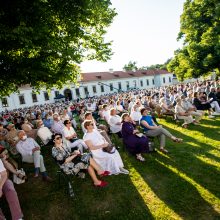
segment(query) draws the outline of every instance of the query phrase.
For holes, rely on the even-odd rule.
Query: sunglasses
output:
[[[94,124],[89,124],[92,126],[94,126]]]
[[[61,137],[57,137],[57,138],[54,139],[56,140],[63,139]]]
[[[67,124],[71,124],[71,122],[67,122]]]

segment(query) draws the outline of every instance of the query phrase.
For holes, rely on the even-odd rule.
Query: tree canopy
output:
[[[137,62],[135,61],[129,61],[129,63],[124,65],[123,70],[126,71],[134,71],[139,70],[154,69],[163,69],[167,70],[167,64],[170,62],[171,58],[169,58],[165,63],[161,64],[154,64],[149,66],[145,66],[139,67],[137,66]]]
[[[30,84],[33,88],[38,89],[42,87],[50,88],[55,86],[61,88],[64,83],[75,83],[79,77],[80,70],[78,64],[85,60],[96,59],[102,61],[108,60],[112,54],[110,46],[112,42],[105,42],[103,37],[106,32],[106,28],[111,24],[116,14],[115,9],[111,8],[111,0],[34,0],[30,1],[26,0],[9,0],[1,2],[0,15],[0,88],[0,96],[8,95],[12,92],[17,91],[19,85]]]
[[[180,21],[180,31],[177,39],[183,39],[184,43],[183,48],[175,51],[175,56],[168,65],[168,70],[174,72],[181,81],[185,78],[194,77],[196,78],[202,75],[204,75],[214,70],[219,71],[220,69],[220,4],[219,0],[185,0],[183,12]]]
[[[134,71],[138,70],[137,63],[136,61],[129,61],[129,63],[124,65],[123,70],[126,71]]]

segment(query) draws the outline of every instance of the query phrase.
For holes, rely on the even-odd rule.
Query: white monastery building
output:
[[[173,84],[173,74],[168,72],[165,70],[153,70],[149,70],[127,71],[126,72],[122,71],[97,72],[87,73],[81,73],[81,80],[78,87],[74,85],[67,87],[64,86],[61,90],[52,89],[49,95],[47,91],[42,90],[37,94],[33,93],[32,88],[27,86],[19,88],[20,93],[14,93],[7,97],[2,98],[0,101],[0,111],[17,109],[31,106],[36,105],[40,105],[48,103],[53,103],[56,101],[56,97],[60,96],[64,96],[67,100],[75,100],[78,98],[83,98],[96,96],[123,91],[127,91],[130,89],[144,89],[163,86],[167,86]]]

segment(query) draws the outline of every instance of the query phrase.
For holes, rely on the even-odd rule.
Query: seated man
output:
[[[116,134],[121,138],[122,136],[121,131],[122,127],[121,118],[120,116],[116,114],[117,112],[115,108],[112,108],[110,111],[110,115],[111,115],[110,117],[109,124],[111,132]]]
[[[3,127],[3,124],[0,123],[0,139],[5,140],[8,133],[8,130]]]
[[[43,180],[46,181],[50,182],[53,180],[47,175],[46,170],[44,164],[43,156],[40,153],[40,147],[37,143],[33,138],[27,138],[27,137],[26,133],[22,130],[18,132],[19,141],[16,145],[16,147],[17,151],[21,154],[23,163],[24,162],[30,163],[34,163],[35,170],[35,174],[34,177],[38,177],[40,171],[42,174]]]
[[[198,111],[195,106],[194,106],[187,100],[185,95],[182,95],[181,98],[182,102],[181,103],[182,107],[185,111],[189,113],[193,116],[195,117],[195,120],[198,124],[202,118],[203,114],[204,115],[203,111]]]
[[[11,180],[8,179],[6,170],[3,164],[1,158],[0,160],[0,196],[1,198],[3,194],[5,196],[11,211],[12,220],[18,220],[23,218],[23,214],[21,210],[20,204],[18,198],[18,197],[13,184]],[[0,209],[0,219],[5,219],[5,218],[2,212],[1,207]]]
[[[53,144],[52,139],[52,133],[48,128],[44,126],[44,124],[42,120],[40,120],[39,122],[38,120],[37,127],[38,127],[37,136],[41,139],[44,144],[44,145]]]
[[[14,124],[9,124],[7,127],[7,128],[9,131],[7,135],[6,136],[6,141],[11,147],[10,151],[13,155],[17,155],[18,153],[15,146],[17,145],[15,144],[19,141],[18,138],[17,133],[19,132],[16,129]]]

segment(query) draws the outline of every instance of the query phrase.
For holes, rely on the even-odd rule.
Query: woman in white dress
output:
[[[103,151],[103,148],[107,147],[109,144],[100,133],[100,132],[94,129],[94,125],[92,120],[87,120],[84,122],[84,126],[87,131],[88,132],[84,135],[83,139],[90,150],[92,154],[95,161],[104,169],[110,171],[111,174],[118,174],[120,173],[129,174],[129,171],[123,168],[125,166],[124,165],[120,156],[117,150],[115,149],[114,148],[112,153],[108,153]]]

